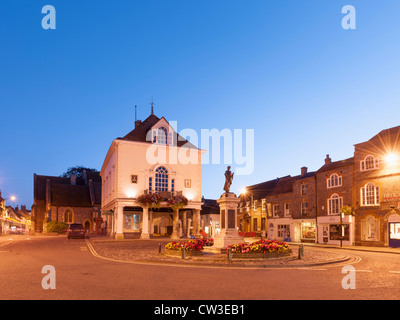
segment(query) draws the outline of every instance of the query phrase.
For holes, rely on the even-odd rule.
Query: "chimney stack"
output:
[[[304,166],[304,167],[301,168],[301,176],[303,176],[307,174],[307,172],[308,168]]]
[[[325,160],[325,165],[327,165],[331,163],[331,157],[330,159],[329,154],[327,154]]]
[[[76,175],[71,175],[70,180],[71,178],[71,185],[76,185]]]
[[[143,122],[140,120],[136,120],[135,123],[135,129]]]

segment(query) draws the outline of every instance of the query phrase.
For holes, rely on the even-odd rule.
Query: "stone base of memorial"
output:
[[[228,192],[221,195],[220,199],[217,200],[220,208],[220,226],[221,230],[219,234],[215,236],[214,241],[214,246],[211,248],[207,248],[207,251],[213,253],[226,253],[226,248],[231,245],[244,241],[243,237],[239,236],[237,228],[237,209],[239,201],[240,201],[234,193]]]

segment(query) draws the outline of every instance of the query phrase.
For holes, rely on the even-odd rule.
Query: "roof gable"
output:
[[[147,119],[142,122],[137,122],[135,129],[134,129],[122,138],[116,138],[119,140],[132,141],[139,142],[152,143],[150,136],[148,137],[149,131],[153,129],[157,129],[161,127],[166,127],[170,131],[172,130],[175,134],[176,145],[179,147],[183,147],[199,149],[176,132],[169,123],[164,117],[159,118],[152,113]]]

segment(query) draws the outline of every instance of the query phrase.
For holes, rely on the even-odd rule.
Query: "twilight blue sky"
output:
[[[150,113],[149,101],[154,97],[156,115],[178,123],[178,129],[193,128],[200,133],[200,129],[255,129],[255,167],[252,175],[235,177],[231,191],[238,192],[244,186],[287,175],[298,175],[302,166],[307,166],[311,172],[322,166],[326,153],[334,160],[352,157],[354,144],[367,140],[383,129],[400,125],[400,21],[398,17],[400,2],[393,0],[374,1],[302,0],[251,0],[247,1],[229,0],[116,0],[81,1],[73,0],[3,0],[0,5],[0,93],[1,131],[0,186],[4,196],[17,195],[16,204],[31,206],[33,202],[33,174],[60,175],[69,167],[79,165],[100,169],[107,151],[113,139],[124,135],[133,129],[134,105],[138,105],[138,118],[144,120]],[[226,164],[203,165],[203,196],[217,199],[222,193]],[[357,9],[357,30],[344,30],[341,25],[343,6],[350,4]],[[56,8],[56,30],[43,30],[41,8],[48,3]]]

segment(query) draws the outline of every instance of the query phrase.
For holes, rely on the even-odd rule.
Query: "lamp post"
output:
[[[344,232],[343,217],[344,213],[342,212],[340,212],[340,237],[339,235],[340,239],[340,247],[342,247],[342,243],[344,238]]]

